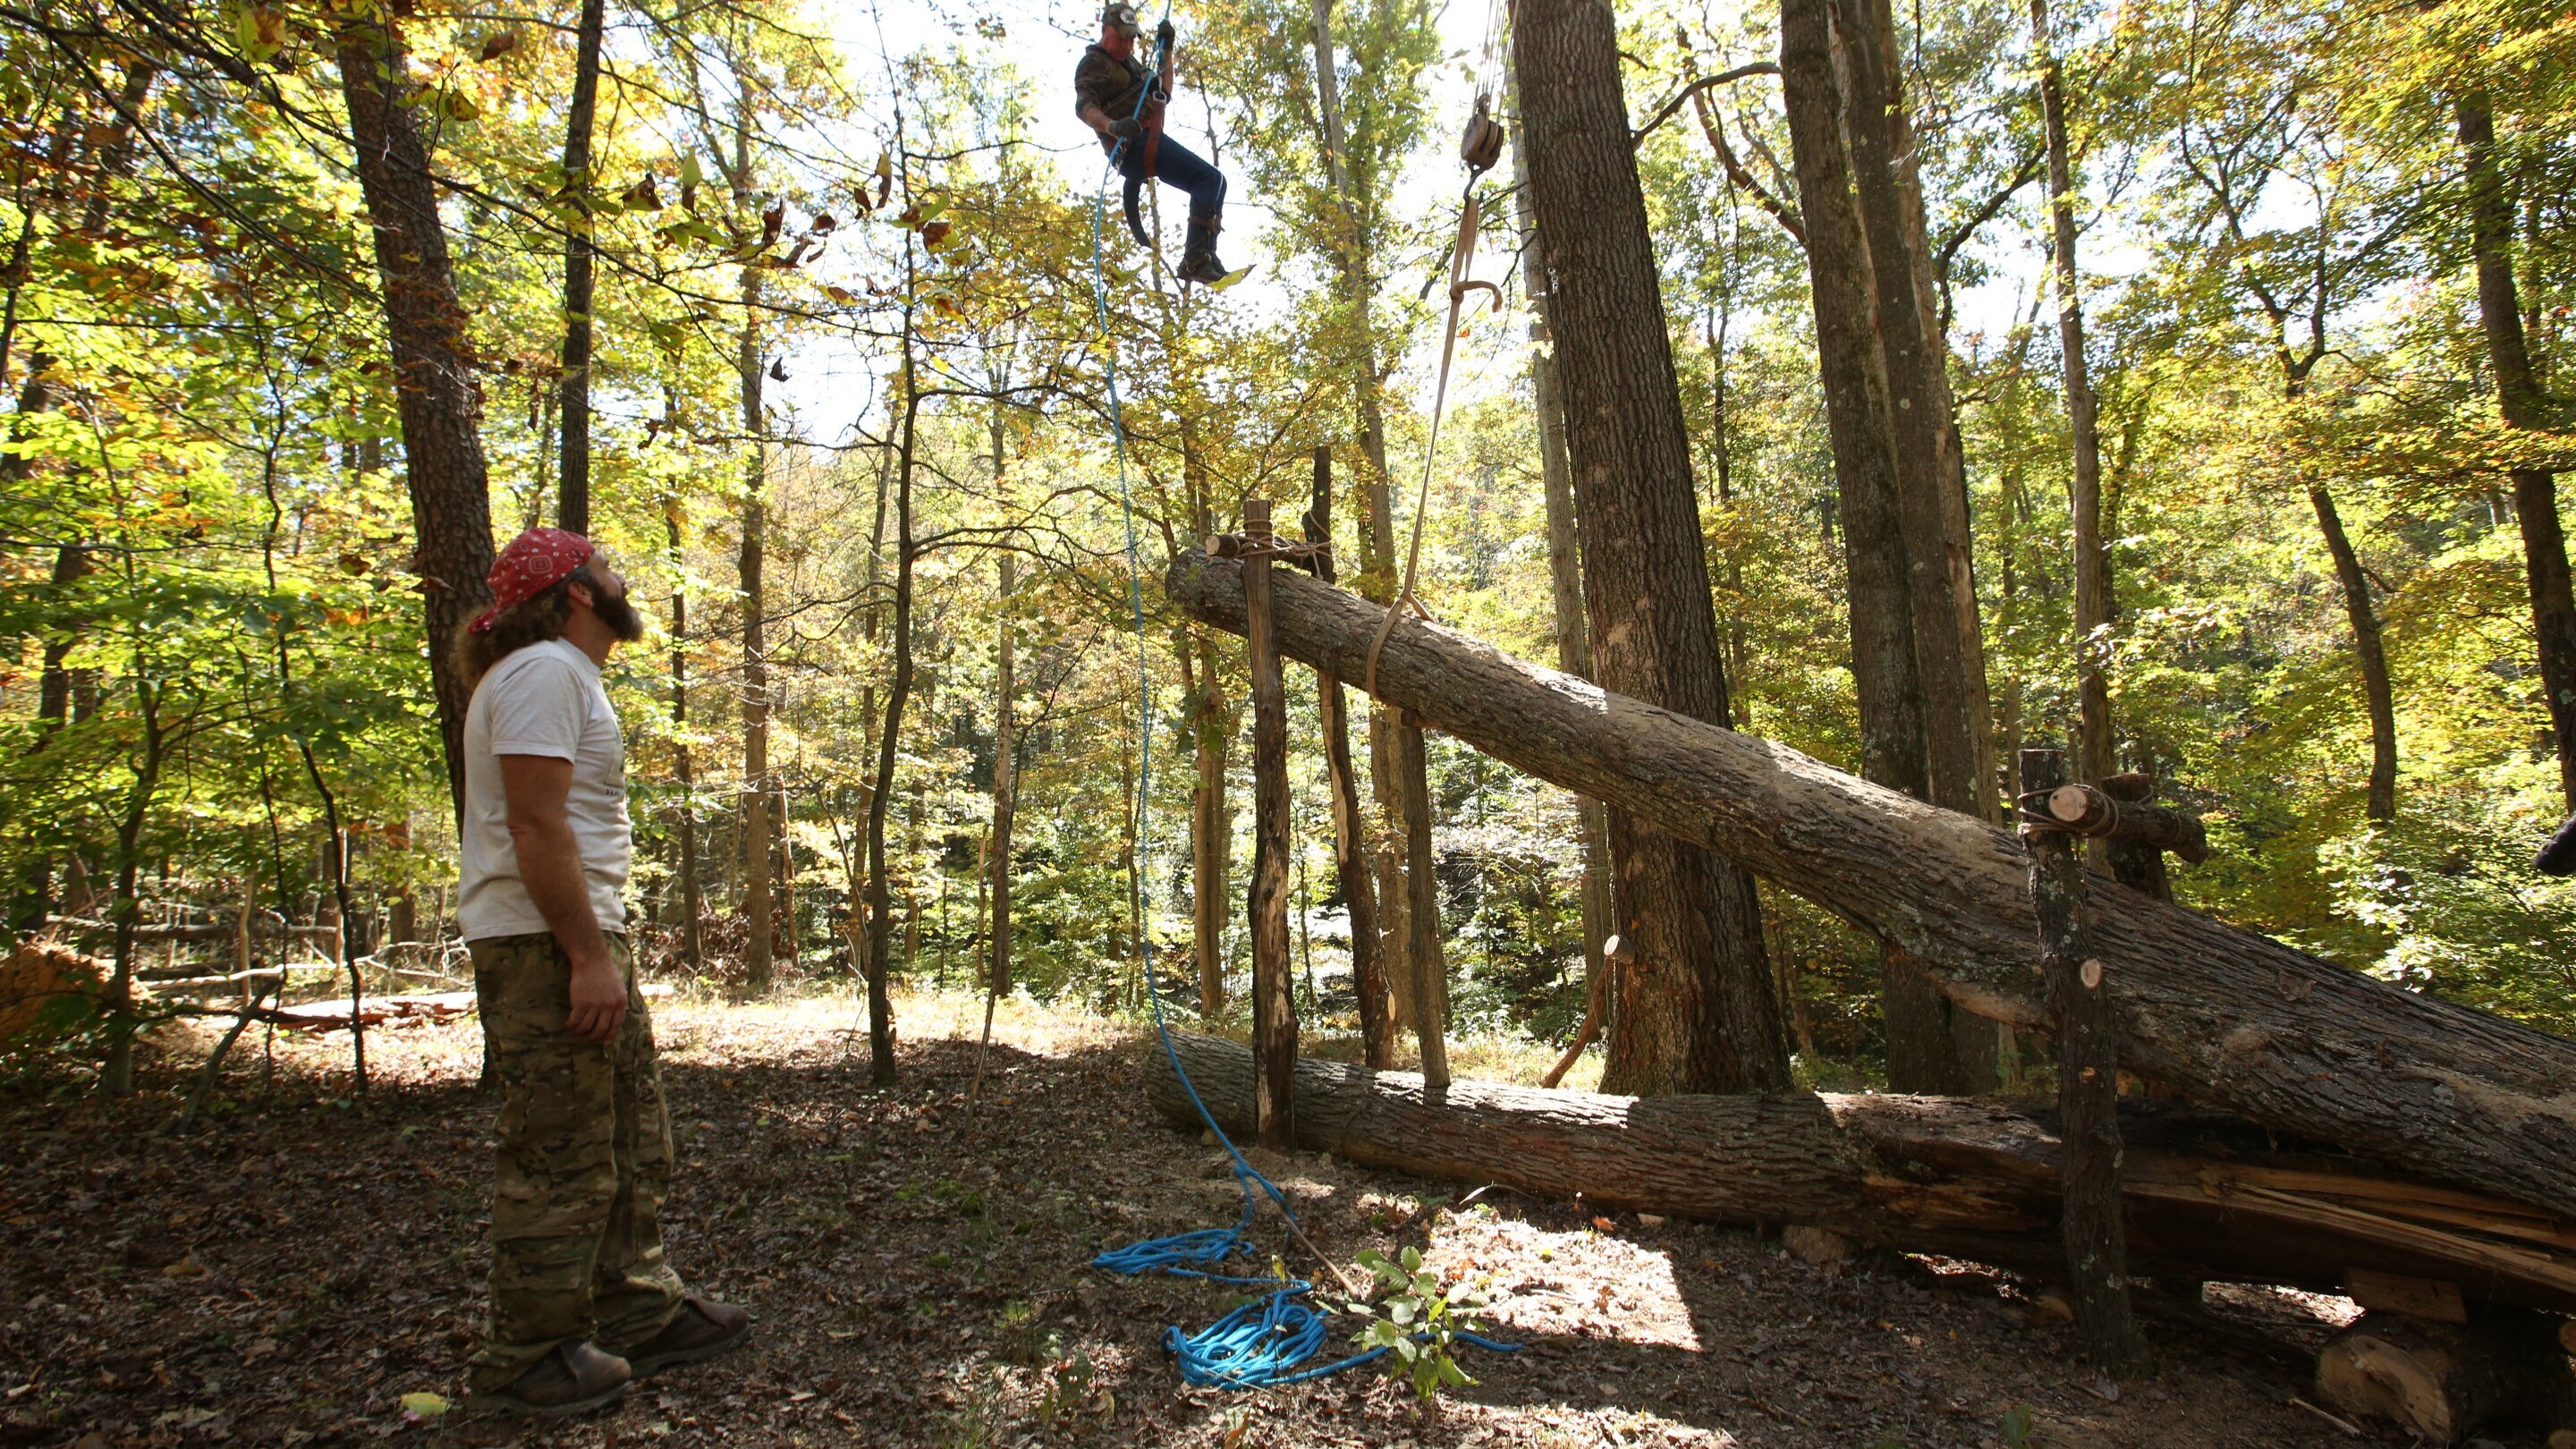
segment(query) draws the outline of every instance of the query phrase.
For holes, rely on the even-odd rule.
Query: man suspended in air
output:
[[[1076,70],[1077,115],[1097,133],[1125,180],[1125,214],[1141,245],[1153,245],[1142,229],[1138,207],[1145,178],[1159,178],[1190,194],[1189,236],[1176,274],[1185,280],[1209,284],[1224,282],[1229,273],[1214,251],[1228,182],[1213,166],[1164,134],[1164,109],[1169,96],[1173,29],[1168,19],[1157,25],[1152,58],[1136,54],[1145,33],[1134,5],[1113,2],[1103,9],[1101,39],[1086,50]]]

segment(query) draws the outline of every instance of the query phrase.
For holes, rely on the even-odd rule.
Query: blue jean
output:
[[[1143,135],[1127,142],[1118,155],[1119,173],[1130,181],[1139,181],[1149,174],[1186,192],[1191,198],[1190,213],[1193,220],[1220,214],[1227,191],[1227,180],[1216,168],[1167,135],[1158,139]],[[1149,152],[1154,163],[1151,173],[1144,169]]]

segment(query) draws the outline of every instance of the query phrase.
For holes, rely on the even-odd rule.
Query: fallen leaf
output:
[[[407,1421],[418,1422],[439,1418],[448,1411],[449,1403],[445,1397],[433,1392],[422,1391],[404,1394],[399,1401],[404,1415]]]

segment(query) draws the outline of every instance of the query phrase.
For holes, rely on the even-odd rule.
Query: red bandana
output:
[[[555,584],[591,558],[596,550],[586,537],[543,525],[523,532],[500,552],[487,578],[494,600],[492,605],[468,626],[475,633],[488,632],[503,612]]]

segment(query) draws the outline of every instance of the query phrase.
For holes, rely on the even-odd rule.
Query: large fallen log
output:
[[[1704,844],[1881,937],[1969,1010],[2024,1027],[2046,1026],[2022,846],[2006,832],[1839,772],[1794,750],[1673,714],[1520,660],[1454,632],[1407,617],[1387,637],[1375,672],[1380,695],[1500,761]],[[2274,1127],[2545,1208],[2576,1208],[2576,1043],[2381,982],[2190,910],[2154,900],[2094,875],[2095,948],[2116,991],[2123,1065]],[[1362,678],[1384,611],[1346,592],[1292,574],[1274,581],[1275,636],[1283,655],[1348,678]],[[1169,601],[1188,616],[1239,632],[1243,625],[1239,565],[1185,552],[1166,576]]]
[[[1998,1101],[1892,1095],[1694,1096],[1639,1098],[1468,1081],[1425,1090],[1420,1076],[1302,1058],[1296,1071],[1297,1144],[1364,1164],[1460,1183],[1497,1183],[1544,1197],[1714,1221],[1818,1226],[1864,1243],[2059,1273],[2059,1141],[2040,1117]],[[2190,1279],[2265,1282],[2339,1292],[2354,1267],[2457,1283],[2465,1299],[2566,1312],[2576,1308],[2576,1224],[2519,1203],[2404,1178],[2326,1153],[2282,1148],[2256,1128],[2137,1103],[2122,1177],[2133,1272]],[[1175,1033],[1174,1046],[1203,1101],[1230,1134],[1250,1129],[1252,1072],[1249,1048],[1219,1039]],[[1152,1101],[1165,1118],[1185,1128],[1200,1125],[1158,1046],[1149,1046]]]

